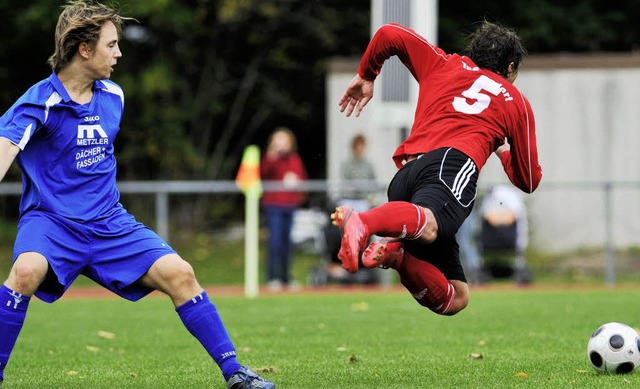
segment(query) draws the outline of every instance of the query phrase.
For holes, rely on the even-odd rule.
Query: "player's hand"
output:
[[[510,150],[510,145],[506,141],[496,149],[495,154],[500,158],[502,153]]]
[[[340,100],[339,99],[340,112],[344,112],[348,118],[355,111],[355,116],[358,117],[363,109],[373,96],[374,86],[373,88],[374,81],[369,81],[364,79],[357,74],[351,81]]]

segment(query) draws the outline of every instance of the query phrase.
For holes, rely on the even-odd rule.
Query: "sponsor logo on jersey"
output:
[[[77,144],[79,146],[87,146],[101,144],[108,144],[108,136],[100,124],[96,124],[84,125],[80,124],[82,125],[78,125]]]
[[[84,148],[76,153],[76,168],[79,169],[88,167],[105,159],[106,155],[105,152],[106,148],[105,146],[109,144],[109,138],[106,132],[98,122],[93,124],[79,124],[77,131],[77,146],[83,147],[90,146],[89,148]],[[91,117],[85,117],[84,122],[94,122],[99,120],[99,116],[93,116]]]

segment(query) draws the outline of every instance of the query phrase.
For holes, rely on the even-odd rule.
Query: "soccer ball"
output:
[[[587,346],[587,350],[589,361],[596,371],[603,373],[610,373],[625,374],[633,372],[640,364],[640,337],[635,329],[625,324],[616,322],[610,322],[601,326],[592,334]]]

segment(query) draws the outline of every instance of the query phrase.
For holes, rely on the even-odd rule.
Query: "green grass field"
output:
[[[639,287],[626,286],[617,288],[570,286],[563,290],[547,287],[517,288],[505,285],[473,289],[471,305],[455,317],[438,316],[418,306],[409,295],[395,288],[385,291],[353,291],[267,295],[252,299],[211,293],[236,345],[240,361],[256,369],[283,388],[612,388],[640,386],[640,371],[624,376],[598,374],[590,367],[586,355],[588,337],[600,324],[610,321],[621,321],[636,327],[640,324]],[[153,296],[136,303],[116,299],[64,298],[51,306],[34,299],[24,328],[5,373],[5,389],[22,388],[223,388],[224,384],[217,368],[199,344],[185,330],[168,299]]]
[[[212,295],[235,342],[241,362],[249,365],[277,383],[279,388],[540,388],[599,388],[640,387],[640,371],[627,376],[599,375],[590,367],[585,353],[589,336],[601,323],[618,320],[640,328],[640,305],[636,302],[640,288],[636,272],[620,269],[618,288],[602,287],[602,276],[585,275],[583,261],[570,272],[561,272],[534,258],[535,284],[529,288],[514,288],[509,281],[473,288],[470,307],[455,317],[440,317],[418,306],[409,295],[396,289],[380,292],[307,293],[284,295],[263,295],[256,299]],[[224,384],[216,366],[197,342],[183,327],[168,299],[152,297],[136,303],[115,299],[87,299],[65,298],[51,306],[34,299],[24,328],[6,372],[5,388],[223,388]],[[242,245],[207,233],[189,234],[189,240],[176,235],[175,247],[194,267],[202,285],[241,285],[244,267]],[[0,220],[0,277],[4,279],[8,273],[15,226],[4,227]],[[316,254],[296,253],[293,271],[296,278],[304,283],[310,267],[320,261]],[[81,276],[75,286],[96,285]],[[113,339],[104,338],[100,331],[116,335]],[[565,284],[563,291],[552,285]]]

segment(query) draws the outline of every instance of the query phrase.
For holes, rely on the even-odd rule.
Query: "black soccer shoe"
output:
[[[226,382],[227,389],[275,389],[276,385],[272,382],[269,381],[263,378],[246,366],[242,366],[239,370],[237,370],[231,378]]]

